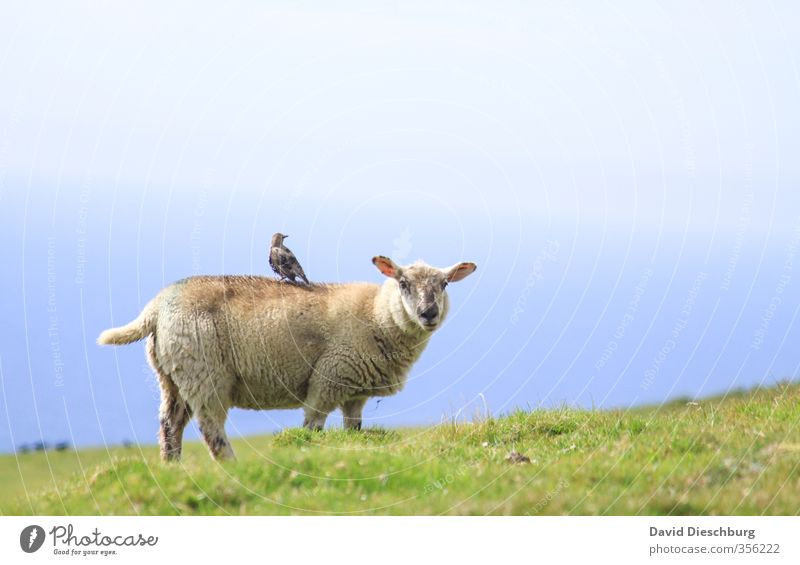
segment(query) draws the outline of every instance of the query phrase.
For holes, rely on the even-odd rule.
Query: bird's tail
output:
[[[136,319],[124,326],[103,331],[97,339],[97,343],[101,345],[122,345],[132,343],[140,340],[155,331],[157,316],[157,297],[148,303]]]

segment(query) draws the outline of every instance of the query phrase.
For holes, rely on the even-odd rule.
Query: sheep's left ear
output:
[[[477,264],[470,262],[461,262],[449,268],[443,269],[447,282],[456,282],[465,278],[471,274],[477,269]]]
[[[383,256],[377,256],[372,259],[373,263],[383,275],[391,278],[398,279],[402,273],[402,269],[393,262],[390,258]]]

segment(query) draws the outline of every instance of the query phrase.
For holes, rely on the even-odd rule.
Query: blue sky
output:
[[[312,279],[334,281],[381,280],[369,261],[375,253],[445,266],[464,259],[479,263],[478,273],[449,289],[455,310],[412,373],[405,392],[367,407],[370,424],[422,424],[487,406],[494,412],[541,405],[622,406],[718,392],[797,376],[797,253],[800,225],[799,13],[793,3],[474,3],[426,2],[379,6],[367,2],[322,9],[313,3],[140,3],[126,7],[111,3],[31,3],[7,7],[0,25],[0,224],[3,237],[0,450],[39,440],[68,440],[82,445],[155,440],[157,394],[140,345],[100,350],[93,342],[100,330],[129,321],[161,286],[193,273],[266,273],[266,246],[273,231],[284,231]],[[236,412],[227,427],[234,436],[299,424],[300,412]]]

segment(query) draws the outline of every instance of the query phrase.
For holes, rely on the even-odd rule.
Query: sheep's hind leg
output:
[[[368,398],[355,398],[357,399],[352,399],[342,404],[343,421],[345,429],[354,430],[361,430],[362,426],[362,412],[367,399]]]
[[[233,451],[225,432],[224,426],[227,414],[221,407],[217,409],[204,406],[203,408],[197,410],[197,416],[200,429],[204,440],[213,458],[217,460],[235,459]]]
[[[162,460],[166,462],[179,460],[181,456],[183,431],[191,418],[192,413],[190,408],[179,396],[166,393],[162,388],[162,400],[160,414],[160,428],[159,439]]]
[[[158,378],[161,391],[161,403],[159,417],[160,428],[159,433],[159,439],[161,458],[164,462],[179,460],[181,456],[183,432],[192,415],[191,410],[179,393],[173,379],[162,370],[157,358],[155,348],[155,337],[149,336],[146,349],[149,361]]]

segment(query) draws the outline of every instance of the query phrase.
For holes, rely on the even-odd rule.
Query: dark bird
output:
[[[281,280],[285,279],[289,279],[292,283],[296,282],[296,277],[298,277],[307,284],[310,284],[302,268],[293,252],[286,247],[283,243],[284,239],[289,236],[279,233],[275,233],[272,237],[269,256],[269,263],[274,272],[280,276]]]

